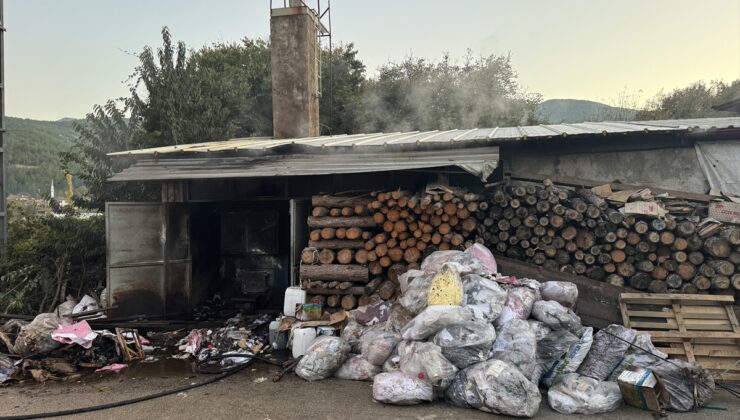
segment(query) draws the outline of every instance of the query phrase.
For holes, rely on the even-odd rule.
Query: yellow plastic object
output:
[[[461,306],[463,302],[463,288],[459,273],[452,267],[445,265],[434,277],[430,286],[428,297],[428,305],[456,305]]]

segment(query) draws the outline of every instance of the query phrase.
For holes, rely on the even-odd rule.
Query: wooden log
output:
[[[331,295],[327,297],[326,302],[329,307],[335,308],[339,306],[341,301],[341,296],[339,295]]]
[[[314,207],[312,210],[312,216],[317,217],[322,217],[327,216],[329,215],[329,211],[330,210],[325,207]]]
[[[635,275],[636,270],[635,269],[634,265],[626,261],[621,263],[617,264],[617,274],[625,278],[629,278]]]
[[[713,268],[717,274],[725,276],[731,276],[735,271],[735,267],[730,261],[724,260],[713,260],[708,262],[709,266]]]
[[[680,288],[683,282],[683,280],[679,275],[674,273],[669,273],[671,274],[668,274],[665,280],[666,283],[669,288]]]
[[[317,241],[321,239],[321,230],[319,229],[314,229],[316,230],[312,230],[309,234],[309,239],[312,241]]]
[[[364,295],[368,296],[373,294],[380,284],[384,281],[382,277],[375,277],[367,283],[364,288]]]
[[[355,308],[357,305],[357,298],[353,295],[346,295],[342,297],[341,302],[341,307],[346,310],[350,310]]]
[[[644,261],[639,261],[635,263],[635,268],[639,271],[645,272],[648,273],[652,272],[655,267],[653,263],[649,260],[642,260]]]
[[[381,266],[379,260],[374,260],[376,261],[371,261],[368,265],[368,270],[370,275],[377,276],[383,273],[383,266]]]
[[[706,290],[710,288],[711,286],[711,280],[708,278],[704,276],[697,276],[692,280],[692,284],[699,290]]]
[[[609,284],[619,287],[624,287],[625,283],[624,278],[616,274],[612,274],[608,276],[607,275],[606,282]]]
[[[334,239],[335,237],[336,230],[330,227],[326,227],[321,229],[321,231],[320,235],[323,240],[327,240]]]
[[[355,206],[359,205],[365,207],[373,201],[372,197],[366,195],[355,197],[346,197],[327,195],[315,195],[311,197],[312,206],[315,207],[319,206],[322,207],[336,207]]]
[[[726,240],[733,245],[740,245],[740,227],[732,226],[725,226],[720,232],[720,237]]]
[[[347,229],[345,228],[337,228],[335,231],[335,238],[341,240],[346,239],[346,235]]]
[[[335,288],[336,286],[331,288],[329,287],[320,288],[316,287],[313,287],[306,289],[307,294],[320,295],[324,295],[329,296],[334,295],[341,296],[350,294],[358,296],[362,294],[364,288],[358,286],[349,288],[344,290]],[[330,298],[327,298],[327,305],[329,302]],[[337,281],[337,286],[339,283]]]
[[[731,284],[730,276],[722,275],[717,275],[711,278],[711,288],[715,290],[724,290],[729,288]]]
[[[320,249],[333,249],[335,250],[345,248],[354,249],[358,249],[363,248],[364,244],[362,240],[341,240],[336,239],[330,240],[309,241],[309,247]]]
[[[736,274],[734,274],[731,278],[732,287],[736,290],[740,290],[740,273]]]
[[[336,257],[337,261],[341,264],[351,264],[354,258],[354,255],[352,250],[347,248],[343,248],[337,252]]]
[[[666,293],[668,288],[666,282],[659,280],[652,280],[648,286],[647,290],[651,293]]]
[[[376,227],[375,220],[371,217],[361,217],[357,216],[351,217],[312,217],[308,217],[307,223],[310,228],[326,228],[324,227],[337,228],[341,227],[348,228],[354,227],[365,228],[372,228]]]
[[[313,247],[304,248],[301,254],[301,263],[310,265],[319,263],[319,253],[317,249]]]
[[[357,282],[367,283],[369,280],[368,267],[357,265],[342,265],[332,264],[330,265],[302,265],[300,268],[300,278],[311,281],[315,280],[322,281],[331,281],[335,280]]]
[[[619,249],[615,249],[610,252],[610,255],[613,262],[618,263],[625,261],[626,257],[626,255],[624,251]]]
[[[346,229],[346,238],[350,240],[355,240],[360,239],[363,233],[362,229],[359,227],[354,226]]]
[[[386,282],[381,283],[377,290],[377,294],[384,300],[390,300],[396,292],[397,286],[398,285],[389,280],[384,281]]]
[[[650,273],[652,278],[658,280],[664,280],[668,277],[668,272],[664,267],[660,266],[655,266],[651,272]]]
[[[652,281],[653,281],[647,273],[639,272],[629,278],[629,282],[630,286],[638,290],[646,290]]]
[[[380,258],[379,257],[378,263],[379,261],[380,266],[384,268],[388,268],[392,263],[392,261],[388,256],[384,256]]]
[[[642,221],[639,221],[635,223],[633,228],[635,232],[639,233],[640,234],[644,234],[648,231],[649,227],[649,226],[646,222]]]
[[[668,231],[662,231],[660,234],[660,243],[664,244],[665,245],[670,245],[674,244],[675,239],[675,235],[672,232]]]
[[[731,251],[731,245],[729,241],[720,237],[714,236],[706,239],[704,243],[704,248],[707,253],[713,257],[718,258],[725,258],[729,256]]]
[[[694,294],[698,292],[697,288],[694,284],[690,283],[684,283],[680,288],[681,293],[686,294]]]
[[[368,260],[368,256],[369,252],[364,249],[358,249],[354,254],[354,258],[355,262],[361,265],[367,264]]]
[[[341,282],[337,285],[337,289],[344,290],[346,290],[350,288],[351,287],[353,287],[354,283],[350,282]]]
[[[336,255],[334,251],[330,249],[324,249],[319,252],[319,262],[322,264],[332,264],[335,260]],[[320,279],[318,280],[322,280],[324,279]]]
[[[329,211],[329,216],[332,217],[340,217],[341,215],[341,209],[337,208],[331,208]]]
[[[677,273],[683,280],[687,281],[693,278],[696,274],[696,270],[694,266],[688,263],[680,263],[678,267]]]
[[[675,230],[678,235],[686,238],[690,237],[694,235],[696,231],[696,226],[693,222],[687,221],[683,221],[678,223]]]

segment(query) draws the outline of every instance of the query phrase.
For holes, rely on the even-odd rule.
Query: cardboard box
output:
[[[661,399],[664,394],[662,385],[658,379],[651,370],[640,368],[635,370],[627,370],[620,374],[617,381],[624,400],[627,404],[649,411],[656,412],[661,411]]]
[[[709,204],[708,213],[709,217],[717,220],[717,221],[735,224],[740,224],[740,203],[728,202],[713,202]]]
[[[650,216],[656,217],[664,219],[668,212],[663,208],[656,202],[652,201],[638,201],[634,202],[625,203],[624,210],[624,214],[634,214]]]

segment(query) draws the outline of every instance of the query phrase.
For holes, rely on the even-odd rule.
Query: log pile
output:
[[[590,189],[568,189],[554,185],[548,179],[541,185],[527,184],[498,186],[488,197],[488,208],[475,212],[479,223],[476,241],[488,246],[494,252],[542,266],[548,269],[578,274],[619,286],[626,286],[655,293],[714,293],[733,294],[740,289],[740,227],[709,222],[700,223],[700,215],[705,209],[695,203],[666,199],[656,200],[647,189],[636,192],[615,202],[597,195]],[[646,200],[670,211],[665,218],[620,213],[623,201]]]
[[[479,196],[460,189],[443,187],[416,194],[407,191],[375,192],[360,198],[347,198],[321,195],[312,197],[312,215],[307,219],[310,230],[310,242],[302,253],[300,275],[302,287],[311,295],[329,296],[325,299],[328,307],[350,309],[370,302],[377,297],[384,300],[394,299],[400,291],[398,277],[410,268],[418,268],[424,256],[436,250],[463,249],[472,245],[478,223],[474,215],[481,208],[487,208],[487,203],[479,203]]]

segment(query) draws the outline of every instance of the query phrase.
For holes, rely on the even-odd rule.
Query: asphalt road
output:
[[[501,417],[475,410],[460,409],[440,402],[407,407],[387,406],[372,401],[372,384],[367,382],[342,381],[332,379],[309,384],[292,374],[286,375],[278,384],[271,381],[277,368],[263,364],[257,364],[222,381],[181,394],[107,410],[65,417],[78,420],[107,418],[132,420],[141,419],[299,419],[303,420],[336,419],[419,419],[427,420],[458,419],[488,419]],[[194,375],[177,364],[168,363],[144,369],[135,369],[119,375],[109,374],[88,377],[79,382],[18,385],[0,389],[0,416],[30,414],[83,407],[124,400],[203,380],[208,375]],[[696,413],[669,414],[669,418],[684,419],[740,419],[740,402],[725,391],[718,391],[713,402],[727,407],[727,411],[703,409]],[[602,415],[583,416],[590,419],[652,419],[649,414],[638,409],[624,405],[616,411]],[[545,397],[536,419],[564,419],[573,417],[559,414],[548,408]]]

